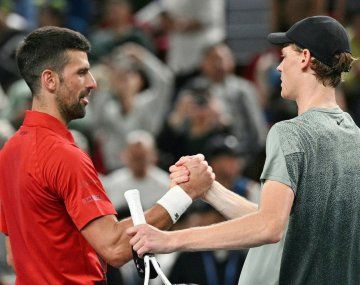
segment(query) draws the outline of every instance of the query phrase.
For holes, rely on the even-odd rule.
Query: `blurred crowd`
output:
[[[31,92],[19,75],[15,61],[16,48],[26,34],[37,27],[52,25],[71,28],[85,34],[93,46],[90,56],[92,70],[99,87],[92,94],[85,118],[71,122],[69,126],[77,143],[92,159],[107,192],[121,218],[130,215],[122,194],[133,187],[140,190],[144,209],[150,208],[169,187],[168,167],[184,155],[204,153],[220,182],[229,189],[256,202],[259,197],[260,185],[258,181],[265,158],[264,150],[267,132],[274,123],[297,116],[296,105],[280,98],[280,75],[276,68],[280,61],[280,52],[276,46],[259,51],[255,46],[252,58],[246,65],[239,64],[227,40],[231,35],[227,34],[227,6],[230,1],[218,0],[72,0],[0,0],[0,148],[21,125],[26,110],[30,109]],[[236,284],[246,255],[246,250],[193,253],[180,253],[162,257],[164,269],[173,283],[190,282],[207,285]],[[325,14],[335,17],[349,29],[353,56],[360,58],[360,4],[358,0],[272,0],[268,14],[269,30],[286,30],[295,22],[307,16]],[[360,63],[356,62],[344,82],[337,90],[339,106],[353,116],[356,123],[360,126]],[[215,223],[223,219],[209,205],[194,203],[189,212],[174,227],[178,228]],[[108,268],[109,284],[141,284],[131,263],[120,269]],[[0,243],[0,284],[12,284],[14,274],[7,265],[3,242]]]

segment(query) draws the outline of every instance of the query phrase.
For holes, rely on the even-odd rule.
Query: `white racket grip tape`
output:
[[[147,255],[146,254],[144,258],[145,268],[145,272],[144,285],[148,285],[149,284],[150,274],[150,257]]]
[[[146,222],[142,206],[141,204],[140,195],[139,191],[136,189],[132,189],[125,192],[124,195],[130,210],[130,211],[134,226],[142,224],[146,224]]]

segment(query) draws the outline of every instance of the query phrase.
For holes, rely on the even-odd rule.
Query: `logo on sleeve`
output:
[[[102,200],[100,196],[101,195],[91,195],[87,197],[82,199],[83,204],[87,204],[91,202],[96,201]]]

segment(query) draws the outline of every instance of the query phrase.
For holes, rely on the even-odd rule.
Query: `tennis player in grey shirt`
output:
[[[206,227],[192,228],[180,231],[164,232],[145,225],[134,227],[127,231],[132,237],[130,243],[140,256],[147,252],[160,253],[176,251],[193,251],[215,249],[251,248],[249,252],[238,283],[242,285],[274,284],[360,284],[360,163],[360,131],[349,115],[338,107],[335,98],[335,89],[341,81],[341,74],[349,70],[354,59],[351,55],[348,36],[343,26],[331,17],[323,16],[308,17],[296,23],[285,33],[273,33],[268,36],[269,42],[282,46],[282,60],[278,68],[281,73],[282,87],[281,96],[285,99],[297,101],[298,114],[296,118],[275,124],[268,134],[266,149],[267,155],[261,178],[263,184],[260,205],[255,205],[231,192],[215,181],[203,198],[228,219],[228,221]],[[171,179],[179,184],[188,179],[187,169],[181,165],[192,157],[183,157],[172,169]]]

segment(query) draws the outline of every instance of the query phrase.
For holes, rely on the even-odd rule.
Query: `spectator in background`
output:
[[[22,26],[29,31],[30,31],[37,27],[52,26],[66,27],[80,32],[84,34],[88,34],[88,29],[91,24],[91,17],[96,8],[95,3],[99,1],[91,0],[41,0],[37,1],[31,0],[3,0],[0,2],[8,2],[12,3],[12,7],[18,18],[21,17],[22,20],[17,21],[22,22]]]
[[[160,37],[159,44],[161,51],[161,57],[165,53],[166,61],[177,76],[176,90],[178,90],[188,77],[195,73],[199,68],[202,50],[210,44],[221,41],[225,39],[225,3],[221,0],[198,0],[194,1],[188,0],[177,1],[167,0],[161,0],[159,1],[153,1],[137,13],[137,20],[144,25],[152,27]],[[164,44],[164,38],[168,38],[167,44]]]
[[[283,31],[288,29],[296,22],[303,18],[315,15],[320,15],[326,13],[327,4],[328,0],[272,0],[272,9],[271,22],[272,30],[276,31],[278,30]],[[335,0],[337,3],[343,0]]]
[[[125,217],[129,215],[129,211],[123,194],[130,189],[139,189],[142,199],[142,205],[144,210],[148,209],[163,195],[170,184],[168,173],[156,167],[156,149],[154,140],[151,134],[142,130],[134,130],[127,135],[126,140],[126,146],[122,152],[122,160],[125,166],[112,172],[106,176],[102,176],[101,180],[108,195],[118,213],[121,212],[121,217]]]
[[[205,155],[207,158],[211,167],[212,167],[218,181],[227,188],[255,203],[259,203],[260,191],[260,184],[244,176],[243,172],[245,168],[245,160],[242,158],[244,154],[243,154],[238,141],[235,136],[230,135],[228,136],[219,136],[215,137],[210,141],[205,149]]]
[[[248,155],[247,160],[252,159],[252,156],[257,154],[264,148],[266,138],[267,128],[263,112],[259,104],[257,91],[254,85],[249,81],[234,74],[235,62],[233,54],[229,47],[223,43],[218,43],[208,47],[203,51],[203,55],[201,67],[201,75],[192,80],[192,82],[203,81],[209,84],[211,92],[215,98],[222,102],[224,106],[224,115],[227,115],[231,126],[231,132],[235,135],[239,142],[241,147]]]
[[[11,1],[2,1],[0,4],[0,63],[1,61],[0,70],[0,84],[5,91],[6,92],[10,85],[14,82],[20,78],[17,68],[15,60],[15,55],[16,49],[19,44],[23,39],[25,35],[25,31],[17,27],[13,27],[9,18],[11,11],[13,5]]]
[[[357,0],[327,0],[327,6],[329,14],[340,22],[343,23],[348,24],[349,18],[350,20],[354,12],[360,9],[360,2]]]
[[[4,145],[9,138],[14,134],[15,130],[10,123],[6,120],[0,119],[0,151]]]
[[[193,252],[180,252],[175,258],[174,263],[167,276],[175,284],[192,283],[206,285],[237,285],[238,281],[246,256],[246,251],[220,250],[215,251]],[[205,226],[224,221],[224,218],[216,211],[212,207],[208,206],[207,207],[193,211],[189,216],[186,216],[186,221],[184,221],[183,226],[192,226]]]
[[[32,98],[30,89],[23,79],[20,79],[12,84],[9,88],[7,93],[9,100],[7,106],[3,109],[1,113],[1,117],[9,121],[16,131],[20,127],[23,122],[25,115],[25,111],[31,109],[31,102]]]
[[[118,159],[118,155],[124,147],[127,134],[133,130],[142,129],[156,135],[160,129],[170,104],[170,99],[172,94],[173,80],[173,76],[170,70],[152,54],[144,48],[138,45],[129,43],[119,48],[113,55],[111,60],[112,70],[110,86],[107,90],[98,91],[98,96],[94,96],[94,100],[95,126],[96,135],[102,147],[105,165],[108,171],[113,170],[122,166],[122,162]]]
[[[53,5],[47,4],[40,6],[38,12],[38,25],[39,27],[48,26],[55,26],[62,27],[65,25],[66,21],[66,14],[64,10],[60,8]]]
[[[117,47],[127,42],[132,42],[140,45],[153,52],[154,46],[150,37],[137,27],[133,21],[133,12],[131,2],[127,0],[109,0],[105,5],[105,13],[104,18],[105,22],[105,26],[94,32],[90,36],[90,40],[92,44],[92,56],[94,59],[98,59],[110,53]]]
[[[13,9],[15,13],[19,15],[23,18],[28,30],[32,30],[36,27],[36,23],[37,5],[35,5],[39,3],[44,1],[24,0],[8,0],[9,2],[13,2]],[[62,0],[55,0],[58,2],[62,2]],[[48,1],[52,1],[50,0],[45,0]]]
[[[166,0],[161,0],[161,4],[164,10],[161,16],[162,27],[169,33],[169,47],[167,59],[168,64],[177,75],[185,75],[190,73],[199,68],[201,60],[201,55],[203,48],[214,42],[222,41],[225,37],[225,10],[224,1],[220,0],[184,0],[180,1]]]
[[[82,133],[77,130],[73,129],[69,129],[74,139],[75,144],[82,150],[86,153],[89,154],[90,152],[90,148],[88,139]]]
[[[66,0],[67,4],[67,10],[66,8],[67,16],[67,27],[80,32],[87,35],[89,33],[89,29],[92,22],[97,20],[91,18],[95,16],[96,5],[94,4],[98,1],[90,0],[92,1],[86,0],[75,0],[77,1],[70,0]]]
[[[222,102],[213,96],[207,84],[203,84],[196,81],[193,85],[189,85],[188,88],[182,91],[172,111],[169,115],[157,139],[158,147],[161,152],[161,164],[163,168],[167,168],[183,155],[202,153],[205,146],[211,138],[217,135],[230,133],[230,127],[224,114]]]
[[[0,84],[0,117],[1,117],[3,110],[7,107],[9,102],[7,94],[6,95],[4,91],[1,86]]]

